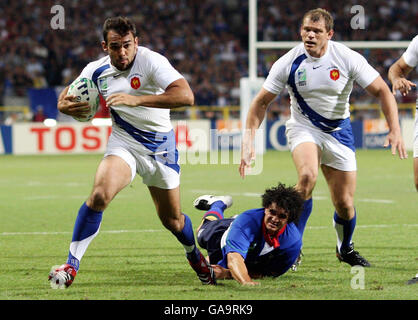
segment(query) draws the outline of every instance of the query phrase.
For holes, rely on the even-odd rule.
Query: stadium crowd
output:
[[[57,3],[49,0],[3,0],[0,5],[0,106],[4,105],[5,97],[25,97],[28,89],[68,85],[87,63],[103,55],[100,44],[102,23],[108,16],[125,15],[136,21],[140,43],[166,56],[172,63],[188,80],[194,92],[196,105],[239,105],[239,79],[248,75],[248,1],[232,0],[151,0],[131,1],[109,0],[64,0],[60,2],[65,12],[64,29],[51,28],[51,7]],[[316,1],[310,0],[298,1],[264,0],[258,2],[258,41],[299,41],[300,13],[308,8],[323,7],[334,14],[335,24],[334,40],[411,40],[417,33],[418,3],[413,0],[368,1],[352,0],[342,2],[327,0]],[[387,69],[401,54],[404,49],[362,50],[362,53],[387,81]],[[265,77],[272,64],[285,50],[258,50],[258,75]],[[358,3],[364,7],[366,20],[365,29],[352,29],[349,23],[354,14],[349,10]],[[270,109],[278,115],[288,113],[288,98],[285,93]],[[371,99],[362,91],[355,88],[352,97],[353,103]],[[412,82],[418,78],[415,72],[411,77]],[[410,95],[408,100],[415,100]]]

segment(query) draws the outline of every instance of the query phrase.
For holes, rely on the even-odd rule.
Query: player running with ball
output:
[[[144,47],[138,45],[135,25],[125,17],[108,18],[104,23],[102,47],[108,55],[87,65],[80,76],[90,79],[95,83],[111,110],[113,125],[105,154],[97,169],[91,193],[79,210],[73,232],[67,263],[51,270],[49,277],[52,286],[70,286],[79,268],[80,261],[93,238],[98,234],[103,212],[115,196],[124,188],[131,183],[137,173],[142,177],[143,183],[147,185],[162,224],[172,232],[185,249],[187,259],[203,284],[216,284],[213,270],[207,262],[196,246],[191,220],[188,216],[181,212],[179,188],[180,172],[174,134],[170,120],[170,108],[194,105],[194,96],[187,82],[181,74],[173,68],[165,57]],[[66,96],[68,87],[59,95],[58,108],[60,112],[73,116],[82,116],[88,108],[86,104],[72,102],[72,97]]]

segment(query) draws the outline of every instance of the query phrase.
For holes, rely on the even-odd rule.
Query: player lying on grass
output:
[[[253,279],[265,276],[277,277],[285,273],[298,259],[302,245],[302,237],[311,209],[304,206],[304,201],[300,193],[293,188],[280,183],[277,187],[268,188],[262,196],[262,207],[248,210],[232,218],[224,218],[224,210],[232,206],[232,198],[228,196],[221,196],[205,195],[201,196],[194,201],[194,205],[197,209],[206,211],[201,224],[197,230],[197,243],[208,252],[209,261],[215,272],[216,279],[234,279],[243,285],[258,285]]]

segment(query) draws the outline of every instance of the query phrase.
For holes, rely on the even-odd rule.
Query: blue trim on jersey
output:
[[[159,154],[150,155],[152,158],[176,171],[178,174],[180,171],[180,167],[178,164],[178,151],[176,147],[175,135],[173,130],[166,132],[150,132],[141,130],[136,128],[124,120],[112,108],[110,111],[116,124],[124,130],[135,139],[151,151]]]
[[[313,110],[307,103],[298,91],[295,80],[295,75],[296,71],[300,65],[307,57],[304,53],[294,60],[293,65],[292,63],[290,74],[287,82],[292,89],[294,94],[301,109],[302,114],[308,117],[311,123],[323,131],[330,134],[339,141],[339,142],[348,147],[355,152],[354,141],[354,137],[352,132],[351,123],[349,118],[332,120],[324,117]],[[340,130],[335,130],[339,128]]]
[[[95,84],[97,88],[98,86],[97,81],[99,76],[107,69],[110,68],[110,64],[105,64],[107,65],[104,65],[95,70],[92,76],[92,80]]]

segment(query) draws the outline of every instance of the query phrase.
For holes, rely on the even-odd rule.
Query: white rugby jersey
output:
[[[405,63],[411,67],[416,67],[418,64],[418,35],[413,38],[413,39],[404,53],[403,56]],[[416,102],[415,122],[414,143],[414,153],[413,155],[415,158],[418,157],[418,96]]]
[[[404,52],[403,57],[406,63],[411,67],[416,67],[418,64],[418,35],[413,38],[406,51]]]
[[[156,52],[142,46],[138,46],[137,53],[133,64],[130,69],[123,71],[118,70],[111,64],[109,55],[88,64],[79,76],[88,78],[95,82],[101,94],[105,99],[110,95],[114,93],[125,93],[138,96],[143,95],[155,95],[162,94],[168,86],[174,81],[184,77],[169,63],[165,57]],[[147,131],[158,132],[167,132],[173,129],[170,120],[170,109],[144,107],[140,106],[136,107],[129,107],[121,105],[111,107],[122,119],[126,121],[136,128]]]
[[[310,56],[302,43],[289,51],[274,63],[262,87],[273,94],[279,94],[286,85],[291,98],[291,120],[309,125],[314,125],[324,131],[331,131],[337,129],[343,120],[349,118],[349,97],[355,80],[363,89],[371,84],[380,74],[369,64],[363,56],[344,45],[333,41],[328,41],[328,47],[326,52],[320,59]]]
[[[413,39],[406,50],[403,55],[403,58],[407,65],[411,67],[416,67],[418,64],[418,35],[413,38]],[[418,108],[418,97],[416,102],[417,110]]]

